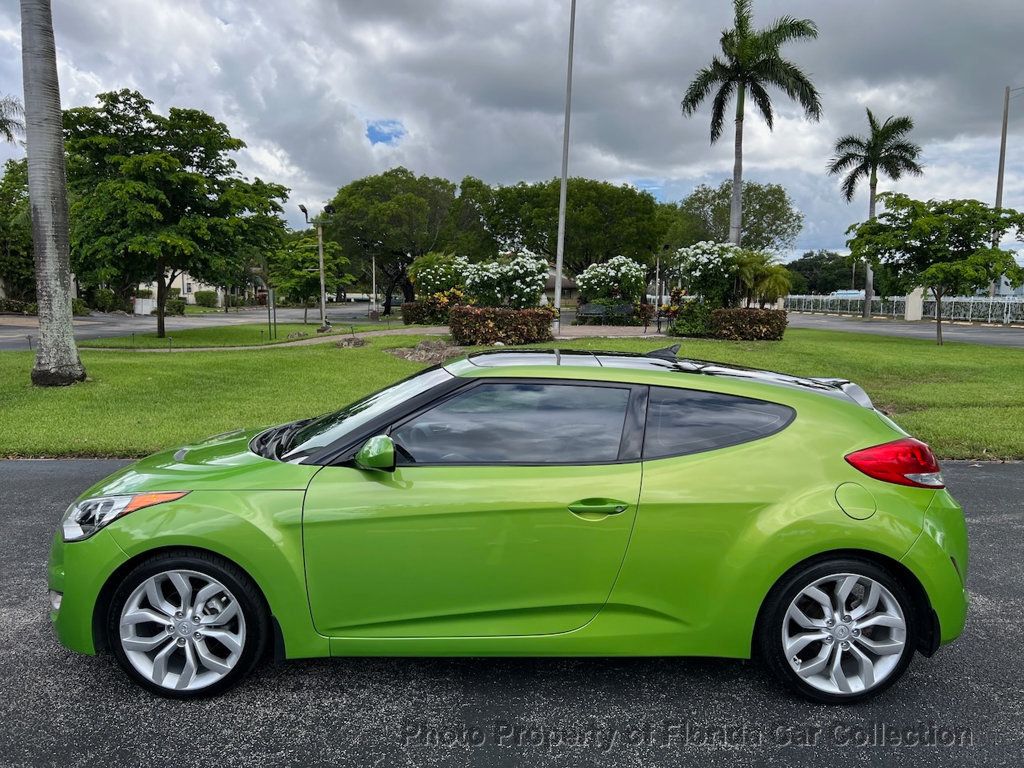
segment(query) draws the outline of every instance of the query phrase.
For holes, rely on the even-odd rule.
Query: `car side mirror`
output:
[[[355,463],[360,469],[372,471],[394,472],[396,467],[394,441],[386,435],[379,435],[370,438],[364,443],[355,456]]]

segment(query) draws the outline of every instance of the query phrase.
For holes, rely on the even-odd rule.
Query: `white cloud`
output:
[[[554,177],[559,169],[568,0],[250,0],[108,0],[102,4],[57,1],[54,8],[64,105],[89,104],[98,90],[137,87],[162,110],[175,105],[201,107],[222,120],[250,146],[238,158],[243,171],[292,186],[291,221],[300,221],[294,203],[316,206],[347,181],[397,164],[458,180],[469,173],[494,183]],[[821,31],[818,41],[791,45],[786,54],[810,72],[823,95],[823,121],[811,124],[780,94],[775,94],[776,127],[771,133],[754,113],[747,122],[745,166],[750,179],[783,183],[808,218],[800,247],[843,247],[846,227],[865,215],[863,193],[849,206],[823,171],[837,135],[863,132],[865,104],[880,114],[913,114],[917,123],[915,138],[925,147],[926,176],[882,185],[924,197],[973,196],[993,200],[1002,85],[1024,83],[1024,63],[1017,54],[1024,7],[1018,0],[992,0],[968,6],[957,0],[864,0],[860,3],[822,3],[818,0],[754,0],[758,24],[785,13],[815,18]],[[730,4],[703,0],[607,0],[578,7],[571,173],[642,185],[668,198],[683,196],[698,183],[716,184],[731,175],[731,131],[715,146],[709,146],[707,108],[690,120],[680,117],[678,102],[693,72],[716,52],[720,30],[730,22]],[[0,0],[0,93],[21,93],[17,2]],[[1014,101],[1005,203],[1024,209],[1024,98]],[[406,133],[395,141],[374,143],[367,136],[368,121],[398,121]]]

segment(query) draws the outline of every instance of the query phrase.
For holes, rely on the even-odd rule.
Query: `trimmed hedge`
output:
[[[426,319],[428,308],[424,302],[420,301],[413,301],[411,302],[404,302],[401,306],[402,321],[405,325],[416,324],[426,324]]]
[[[781,340],[788,322],[785,310],[748,308],[724,308],[715,310],[711,314],[710,327],[711,335],[717,338],[731,340]]]
[[[553,339],[551,328],[554,312],[551,308],[512,309],[504,308],[485,308],[466,306],[455,306],[449,312],[449,327],[453,341],[460,345],[488,345],[498,343],[513,345],[549,341]]]
[[[35,315],[37,312],[37,305],[33,302],[22,301],[9,298],[0,298],[0,312],[17,313],[29,315]]]
[[[685,300],[678,304],[673,304],[672,323],[670,333],[675,336],[692,337],[705,337],[710,335],[711,316],[712,310],[699,300]]]
[[[193,293],[195,301],[198,306],[209,308],[215,308],[217,305],[217,292],[209,290],[200,290]]]

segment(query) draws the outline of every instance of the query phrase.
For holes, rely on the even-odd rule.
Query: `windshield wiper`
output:
[[[265,447],[269,458],[280,460],[290,447],[290,443],[299,430],[308,424],[313,419],[305,419],[287,424],[275,430],[272,436],[268,441]]]

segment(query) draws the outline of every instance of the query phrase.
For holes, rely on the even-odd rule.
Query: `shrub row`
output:
[[[217,306],[217,292],[210,290],[202,290],[194,292],[194,298],[197,305],[208,308],[213,308]]]
[[[548,341],[552,340],[551,324],[555,313],[549,308],[514,309],[500,308],[485,308],[466,306],[456,306],[451,309],[449,315],[449,327],[453,341],[460,345],[480,345],[500,343],[511,345]]]
[[[405,325],[416,324],[427,324],[427,318],[428,308],[425,302],[419,301],[413,301],[411,302],[404,302],[401,306],[402,320]]]
[[[7,312],[18,313],[28,315],[38,315],[38,305],[34,302],[28,302],[5,298],[0,298],[0,312]],[[78,316],[86,316],[90,314],[90,309],[84,300],[77,298],[72,298],[72,314]]]
[[[710,326],[711,335],[717,338],[731,340],[782,340],[788,321],[785,310],[746,308],[725,308],[715,310],[711,313]]]

